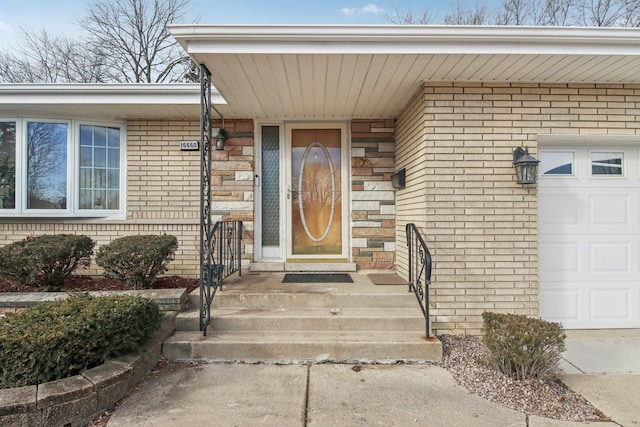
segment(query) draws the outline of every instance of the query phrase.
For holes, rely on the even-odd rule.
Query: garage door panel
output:
[[[550,289],[545,289],[540,291],[540,303],[541,317],[547,320],[559,322],[563,322],[567,321],[576,322],[580,322],[580,313],[584,311],[580,309],[581,301],[581,296],[582,290],[578,287],[569,287],[562,283],[549,283]]]
[[[561,322],[566,329],[601,328],[629,328],[628,324],[640,321],[634,309],[634,302],[638,302],[638,293],[633,287],[613,285],[609,288],[597,283],[570,283],[556,282],[548,284],[549,288],[540,290],[540,314],[543,319],[556,322]]]
[[[556,225],[560,225],[564,226],[571,225],[578,225],[578,198],[575,196],[569,196],[558,194],[557,195],[541,196],[539,199],[540,206],[544,206],[544,209],[540,209],[540,223],[551,226]]]
[[[589,273],[630,273],[629,242],[610,242],[591,242],[589,246],[590,248]]]
[[[632,320],[630,303],[632,296],[631,288],[627,287],[615,287],[607,289],[601,288],[591,289],[589,294],[591,317],[594,321],[615,321],[624,322]]]
[[[555,150],[567,150],[575,153],[574,176],[541,177],[539,185],[540,311],[544,319],[562,322],[565,328],[640,328],[640,189],[638,149],[627,147],[571,147],[554,147]],[[623,154],[624,161],[623,176],[592,175],[591,155],[595,152]]]
[[[629,220],[629,195],[625,194],[619,195],[608,195],[597,194],[589,196],[590,224],[600,226],[611,226],[615,227],[632,225]]]
[[[580,257],[579,254],[579,242],[542,242],[539,244],[540,258],[540,263],[544,268],[540,268],[540,272],[549,272],[553,273],[564,272],[570,272],[577,273],[579,270],[578,265]]]

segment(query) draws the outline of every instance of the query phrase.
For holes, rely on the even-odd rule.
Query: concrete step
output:
[[[259,309],[247,308],[216,308],[211,311],[211,323],[207,329],[211,331],[308,331],[312,330],[335,331],[424,331],[425,325],[424,318],[416,302],[416,307],[406,308],[362,308],[356,307],[334,308],[263,308]],[[176,330],[181,331],[197,331],[199,327],[199,312],[194,309],[179,315],[176,319]]]
[[[437,338],[425,339],[424,332],[372,331],[316,331],[294,332],[290,331],[254,332],[224,332],[210,331],[205,338],[200,332],[178,332],[163,343],[163,355],[171,361],[201,361],[205,362],[224,361],[307,361],[320,360],[325,361],[374,360],[440,360],[442,353],[442,346]]]
[[[387,292],[383,293],[362,293],[339,290],[329,293],[294,293],[284,292],[280,293],[272,292],[268,293],[256,292],[237,293],[224,291],[217,291],[211,306],[225,308],[229,307],[252,308],[287,308],[291,307],[302,308],[313,308],[358,307],[365,308],[369,307],[392,308],[418,308],[418,304],[414,295],[405,291],[404,287],[398,287],[398,292],[392,293]],[[189,301],[189,307],[197,307],[199,303],[199,296],[193,295]]]

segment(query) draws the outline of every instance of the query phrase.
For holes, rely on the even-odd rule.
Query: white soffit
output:
[[[200,111],[200,84],[0,84],[0,117],[15,117],[20,116],[66,118],[87,118],[108,120],[119,119],[199,119]],[[219,110],[225,110],[225,102],[216,90],[212,90],[212,99]]]
[[[196,62],[205,64],[212,73],[212,82],[227,102],[233,117],[318,119],[326,118],[379,117],[396,117],[423,81],[578,83],[601,83],[605,84],[640,83],[640,30],[624,28],[529,27],[385,26],[245,26],[173,25],[169,30]]]

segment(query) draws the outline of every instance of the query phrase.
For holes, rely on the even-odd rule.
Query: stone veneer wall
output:
[[[389,270],[395,268],[395,259],[396,241],[395,232],[396,222],[395,193],[391,185],[391,176],[395,171],[395,119],[356,119],[351,122],[351,187],[352,261],[356,263],[359,270]]]
[[[409,187],[398,194],[398,218],[414,208],[413,197],[426,198],[426,208],[423,215],[415,214],[423,224],[422,229],[434,256],[434,265],[431,303],[434,329],[439,333],[481,333],[482,311],[496,311],[538,316],[538,220],[537,190],[535,186],[522,186],[515,183],[512,153],[515,147],[528,146],[533,155],[537,157],[537,134],[595,135],[640,135],[640,85],[465,83],[431,82],[425,84],[398,120],[398,168],[411,165],[410,159],[424,158],[423,184]],[[402,154],[412,143],[416,145],[411,154]],[[398,241],[403,232],[398,224]],[[417,124],[424,128],[409,130]],[[407,250],[399,245],[399,253]]]
[[[178,237],[179,245],[175,260],[171,262],[167,273],[195,277],[199,274],[200,152],[181,152],[179,146],[179,141],[200,139],[199,120],[133,120],[127,122],[127,220],[32,218],[2,218],[0,225],[0,245],[22,239],[28,235],[55,234],[85,234],[95,240],[98,246],[105,244],[118,237],[134,234],[172,234]],[[212,190],[216,201],[214,205],[214,220],[225,219],[243,220],[245,228],[243,258],[251,259],[253,249],[253,122],[249,120],[226,120],[225,127],[231,136],[226,142],[224,151],[213,151],[213,167]],[[93,264],[91,269],[77,272],[95,274],[102,273],[100,268]],[[214,122],[213,127],[220,127],[220,122]]]

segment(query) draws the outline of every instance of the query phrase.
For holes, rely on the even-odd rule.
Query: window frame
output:
[[[76,150],[74,157],[74,170],[75,176],[73,180],[74,187],[73,192],[74,196],[77,200],[75,202],[74,207],[77,213],[86,216],[94,216],[101,217],[110,216],[115,214],[124,217],[126,213],[125,212],[126,176],[126,128],[124,123],[117,124],[112,122],[106,122],[78,120],[74,130],[76,138],[75,146]],[[82,125],[117,128],[120,130],[119,176],[119,209],[108,210],[106,209],[80,209],[80,128]]]
[[[14,182],[15,180],[14,189],[15,197],[13,209],[0,209],[0,216],[15,216],[20,212],[19,197],[22,185],[20,175],[21,169],[19,166],[21,156],[18,142],[20,138],[20,127],[18,119],[9,117],[0,117],[0,122],[6,123],[9,122],[14,122],[16,127],[15,132],[15,153]]]
[[[546,148],[542,147],[538,149],[541,162],[543,153],[572,153],[572,161],[571,165],[572,169],[572,174],[546,174],[541,168],[539,172],[540,177],[556,179],[567,179],[578,178],[578,169],[577,164],[578,162],[576,150],[570,149],[562,149]]]
[[[595,150],[588,150],[588,162],[589,178],[594,179],[627,179],[627,156],[625,150],[615,149],[609,150],[597,149]],[[621,174],[593,174],[593,153],[612,153],[621,154],[622,157],[620,166]]]
[[[126,219],[126,148],[127,144],[126,123],[122,121],[106,121],[75,119],[59,119],[47,117],[0,117],[0,122],[16,122],[16,179],[15,190],[16,194],[15,209],[0,209],[0,218],[18,217],[23,218],[63,218],[67,217],[80,218]],[[67,124],[67,163],[66,178],[67,204],[65,209],[27,209],[28,194],[27,181],[27,147],[28,125],[30,123],[62,123]],[[79,195],[80,187],[80,125],[107,127],[120,129],[119,176],[119,209],[80,209],[80,199]]]

